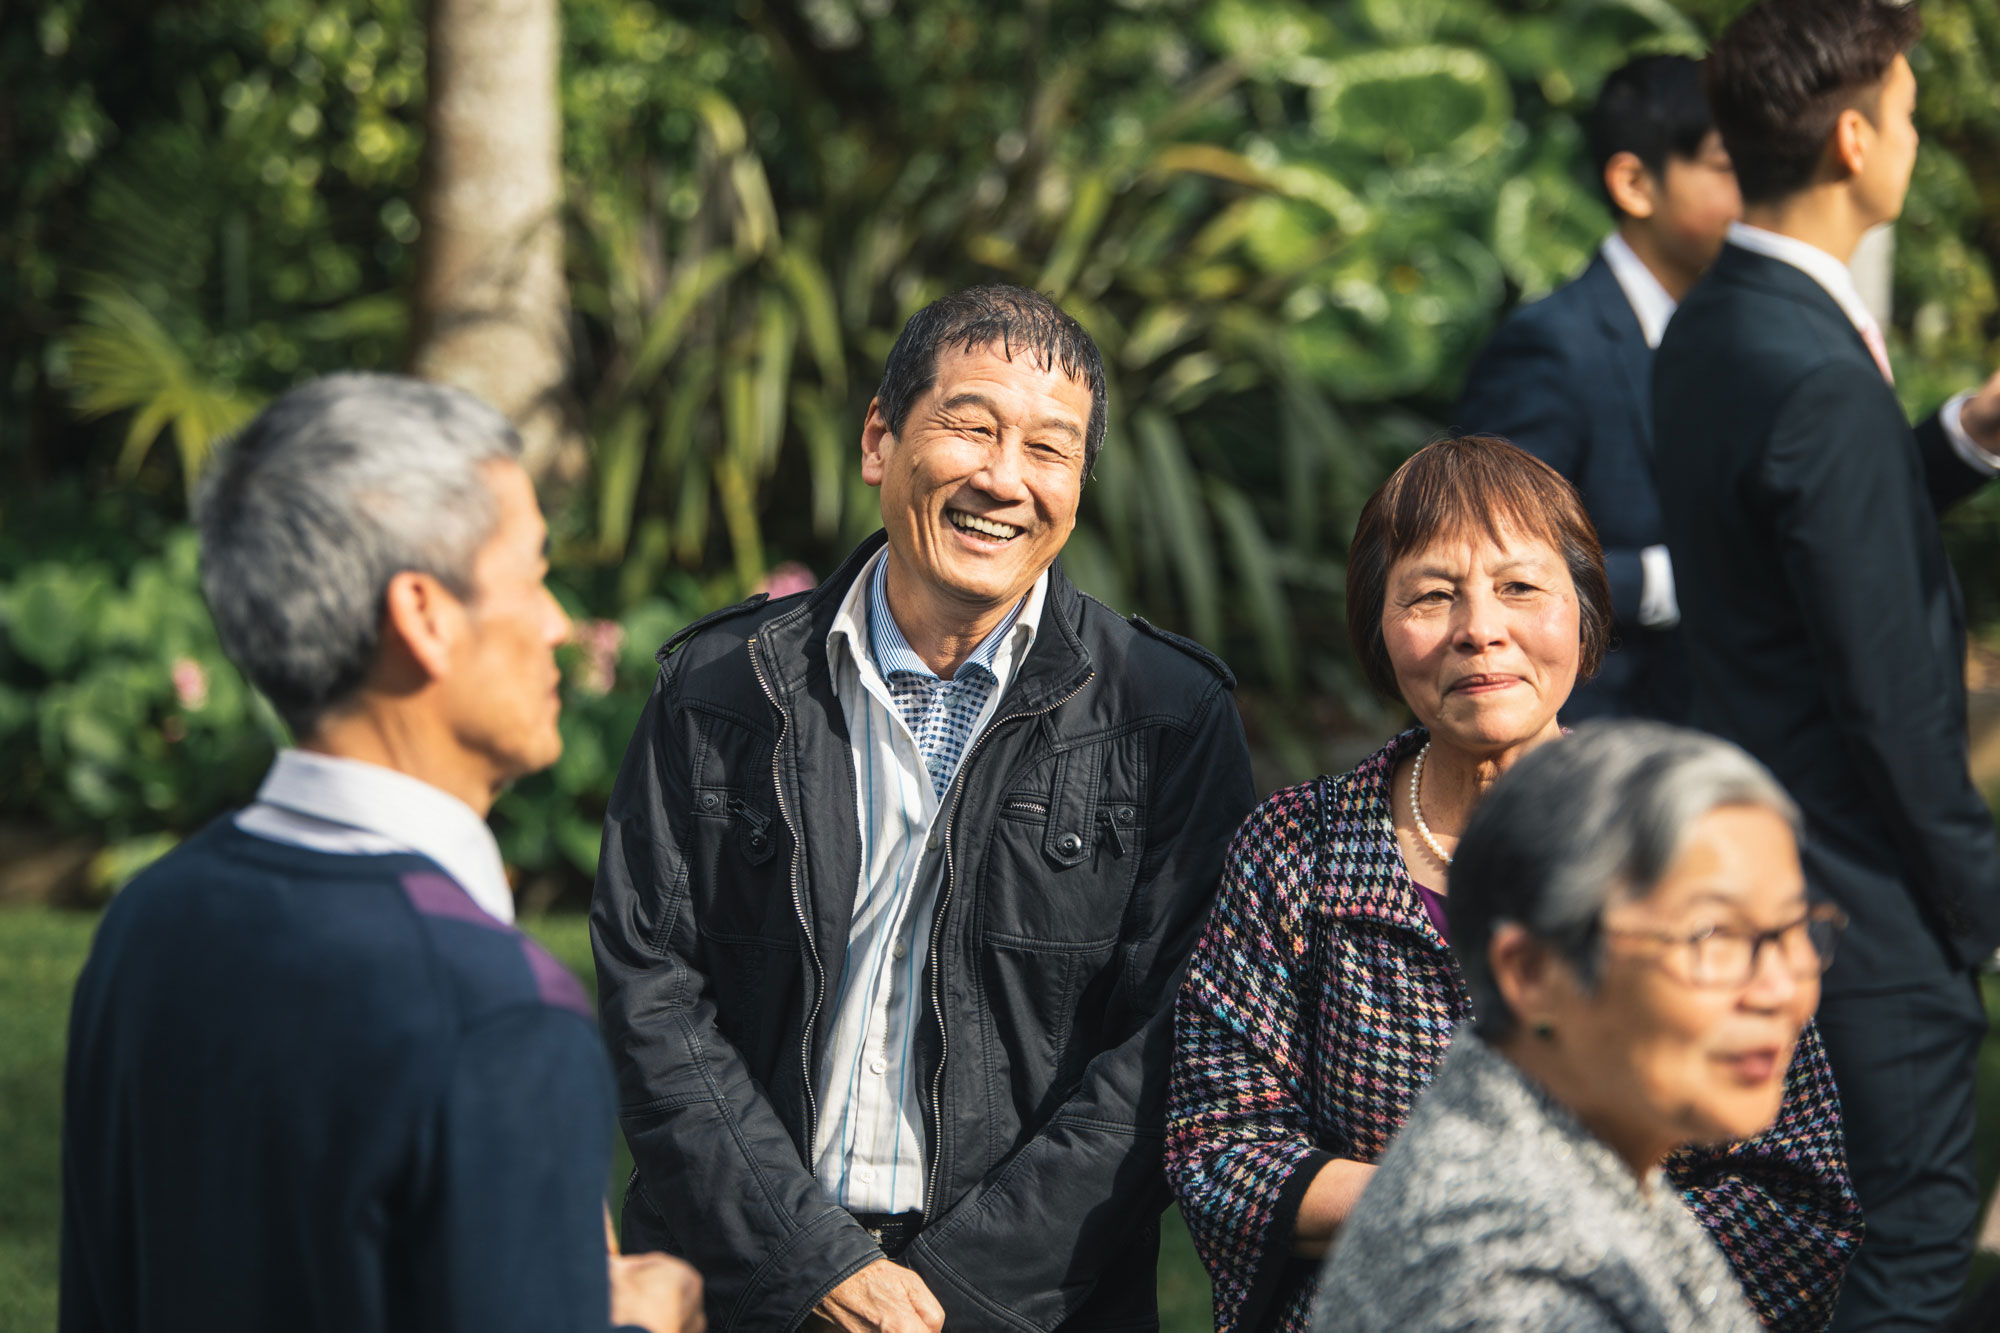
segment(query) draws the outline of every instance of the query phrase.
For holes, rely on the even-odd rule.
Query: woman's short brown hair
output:
[[[1596,675],[1613,636],[1611,601],[1599,538],[1573,486],[1551,467],[1507,441],[1494,436],[1468,435],[1437,441],[1419,450],[1406,461],[1364,505],[1350,549],[1346,577],[1346,612],[1351,645],[1370,684],[1387,698],[1402,698],[1381,629],[1389,573],[1399,559],[1439,542],[1479,532],[1501,542],[1504,530],[1542,540],[1562,555],[1578,595],[1580,625],[1579,685]]]

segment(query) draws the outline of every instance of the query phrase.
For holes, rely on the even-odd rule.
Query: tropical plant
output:
[[[561,89],[576,387],[593,439],[584,482],[550,492],[562,588],[579,616],[625,626],[613,688],[578,686],[569,759],[501,807],[509,856],[535,878],[594,857],[593,812],[663,628],[745,592],[794,558],[822,569],[875,523],[851,459],[880,363],[906,315],[944,289],[984,279],[1041,288],[1075,311],[1105,348],[1114,429],[1065,558],[1079,582],[1129,609],[1219,646],[1247,677],[1244,698],[1292,769],[1317,763],[1299,738],[1366,711],[1344,650],[1341,562],[1356,506],[1395,460],[1448,423],[1463,365],[1507,305],[1540,294],[1579,269],[1609,221],[1582,169],[1578,117],[1605,72],[1642,49],[1696,50],[1744,0],[565,0]],[[83,0],[33,0],[0,24],[0,539],[29,531],[17,494],[96,477],[155,522],[179,513],[207,443],[252,406],[309,372],[400,363],[423,92],[422,24],[409,0],[243,0],[85,22]],[[2000,0],[1925,3],[1930,35],[1915,54],[1926,139],[1897,246],[1893,344],[1901,388],[1914,411],[1986,374],[1999,357],[1992,264],[2000,256]],[[109,597],[172,545],[158,532],[96,552],[45,535],[0,567],[9,589],[92,567]],[[1977,612],[2000,619],[2000,493],[1964,505],[1946,527]],[[24,757],[29,712],[83,662],[52,673],[0,643],[0,751]],[[46,808],[82,820],[65,772],[48,769]],[[118,826],[186,826],[135,799]],[[0,814],[32,808],[33,794],[0,795]]]

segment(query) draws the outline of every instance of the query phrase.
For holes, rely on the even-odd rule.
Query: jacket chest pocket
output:
[[[703,935],[720,942],[790,943],[797,938],[796,919],[788,884],[782,883],[790,863],[780,853],[789,847],[789,834],[778,816],[769,791],[753,792],[724,785],[698,785],[693,789],[690,882],[698,896],[697,917]]]
[[[998,807],[986,868],[984,930],[992,942],[1019,947],[1054,946],[1061,948],[1108,945],[1117,939],[1145,846],[1146,831],[1142,765],[1135,741],[1084,746],[1052,754],[1009,779]]]

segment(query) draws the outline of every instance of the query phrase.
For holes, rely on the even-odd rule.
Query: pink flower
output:
[[[183,657],[175,660],[171,668],[171,677],[178,702],[183,709],[191,712],[200,711],[207,705],[209,694],[209,683],[205,669],[193,659]]]
[[[771,570],[755,591],[765,592],[774,600],[815,588],[817,583],[816,577],[808,567],[798,562],[784,562]]]
[[[624,642],[624,628],[616,621],[600,619],[576,621],[571,638],[582,651],[583,663],[578,685],[587,692],[600,695],[608,693],[615,684],[618,658]]]

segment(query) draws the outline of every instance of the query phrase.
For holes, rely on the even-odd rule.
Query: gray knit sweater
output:
[[[1657,1169],[1643,1187],[1606,1146],[1508,1060],[1465,1027],[1461,1029],[1435,1081],[1422,1095],[1340,1233],[1321,1277],[1314,1333],[1422,1330],[1628,1330],[1632,1333],[1756,1333],[1759,1327],[1723,1257]]]

